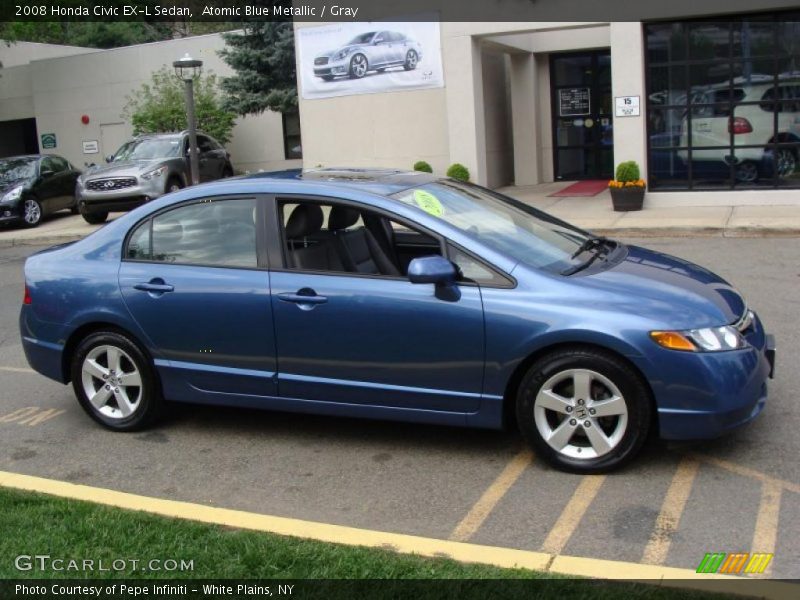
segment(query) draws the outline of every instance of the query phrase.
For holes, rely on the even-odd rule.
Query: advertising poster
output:
[[[389,92],[444,87],[440,37],[440,26],[438,22],[379,22],[375,23],[340,23],[315,27],[306,27],[295,30],[303,99],[314,99],[357,94]]]

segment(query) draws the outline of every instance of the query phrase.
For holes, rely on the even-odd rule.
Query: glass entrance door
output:
[[[556,180],[608,179],[613,176],[613,106],[611,92],[611,70],[610,51],[606,50],[551,54],[550,71],[552,96],[554,171]]]

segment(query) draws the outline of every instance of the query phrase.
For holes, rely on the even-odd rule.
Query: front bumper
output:
[[[4,204],[0,205],[0,223],[6,223],[17,222],[22,218],[21,209],[21,203],[18,202],[14,204]]]
[[[331,77],[345,75],[349,72],[349,60],[347,58],[340,60],[329,59],[328,63],[324,65],[314,65],[314,75],[320,77],[329,76]]]
[[[123,211],[132,209],[151,200],[159,197],[165,193],[165,180],[161,177],[148,180],[139,178],[136,185],[117,190],[105,191],[88,190],[85,185],[77,185],[76,194],[79,207],[86,212],[103,211]]]
[[[681,353],[669,350],[663,364],[666,371],[654,387],[661,438],[669,440],[688,440],[709,439],[721,436],[755,419],[766,406],[768,391],[767,381],[775,373],[775,339],[763,331],[760,321],[756,317],[753,331],[747,337],[749,347],[739,350],[724,352]]]

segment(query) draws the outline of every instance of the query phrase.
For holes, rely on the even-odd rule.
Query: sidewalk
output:
[[[749,206],[647,207],[647,201],[642,211],[628,212],[613,212],[609,191],[605,190],[594,197],[577,197],[555,198],[548,195],[565,187],[568,183],[559,182],[526,187],[509,187],[498,190],[575,225],[602,235],[622,237],[765,237],[782,236],[800,237],[800,205]],[[27,229],[16,226],[0,227],[0,248],[23,245],[51,245],[80,239],[100,227],[87,224],[81,216],[62,212],[49,218],[37,228]],[[110,214],[110,220],[123,213]]]
[[[549,195],[569,185],[563,181],[533,186],[501,188],[497,191],[515,198],[575,225],[603,235],[622,237],[692,237],[709,236],[742,237],[800,236],[800,205],[744,206],[648,207],[646,198],[644,210],[629,212],[614,212],[609,191],[605,190],[594,197],[550,197]]]

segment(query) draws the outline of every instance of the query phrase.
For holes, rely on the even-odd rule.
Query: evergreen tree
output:
[[[259,114],[266,110],[288,113],[297,112],[297,90],[293,26],[291,22],[246,22],[242,33],[235,32],[224,34],[226,48],[220,51],[220,56],[237,74],[222,80],[220,85],[226,94],[225,107],[240,115]]]

